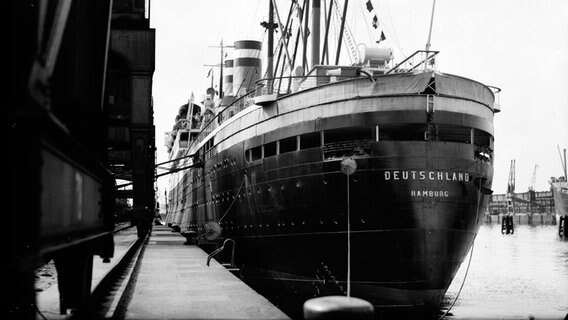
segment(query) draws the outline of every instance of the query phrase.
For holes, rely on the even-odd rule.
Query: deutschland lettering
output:
[[[425,171],[403,170],[396,170],[392,171],[384,171],[384,177],[385,181],[390,180],[421,180],[444,181],[470,181],[470,175],[466,172],[457,172],[435,171]]]

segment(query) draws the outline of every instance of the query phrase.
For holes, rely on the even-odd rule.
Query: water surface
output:
[[[568,241],[558,237],[557,226],[536,226],[516,225],[514,235],[501,235],[501,225],[489,224],[481,227],[473,248],[473,253],[466,279],[458,299],[445,319],[528,319],[532,316],[536,319],[564,319],[568,314]],[[446,295],[444,306],[447,307],[453,303],[465,276],[470,256],[468,253]]]

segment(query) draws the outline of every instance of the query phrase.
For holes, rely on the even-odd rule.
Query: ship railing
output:
[[[363,74],[360,66],[329,66],[317,65],[305,76],[284,76],[273,78],[265,78],[256,81],[256,85],[255,96],[261,96],[275,94],[279,96],[306,90],[326,84],[338,81],[364,77],[368,77],[368,75]]]
[[[324,157],[324,159],[330,159],[341,158],[345,156],[353,156],[360,155],[362,156],[370,154],[372,141],[370,140],[350,140],[352,141],[329,142],[324,144],[322,149]]]
[[[435,71],[436,64],[435,61],[435,57],[440,51],[421,50],[417,50],[417,51],[384,73],[386,74],[399,73],[412,72],[416,70]]]
[[[493,92],[494,96],[494,100],[493,107],[494,112],[499,112],[501,111],[500,96],[501,89],[497,87],[493,86],[486,86]]]
[[[198,144],[209,134],[224,122],[248,107],[255,104],[255,97],[270,95],[280,96],[306,90],[329,83],[357,78],[362,78],[366,77],[373,81],[373,76],[363,71],[362,66],[333,66],[315,65],[307,75],[299,76],[283,76],[272,78],[259,79],[256,83],[256,88],[239,97],[232,103],[216,114],[209,122],[205,122],[200,132],[193,143]],[[413,72],[421,67],[426,71],[435,70],[435,57],[440,51],[419,50],[410,56],[390,69],[379,73],[383,74]]]
[[[254,104],[255,90],[252,90],[240,97],[228,106],[224,108],[208,121],[204,120],[202,128],[200,132],[193,142],[194,144],[198,144],[202,141],[221,124],[235,115],[241,111]]]
[[[201,131],[193,142],[194,144],[198,144],[202,141],[221,124],[234,116],[243,110],[255,104],[255,97],[266,95],[275,94],[279,96],[285,95],[300,91],[306,90],[332,82],[366,77],[372,80],[371,76],[361,71],[361,67],[355,66],[321,66],[317,65],[305,76],[285,76],[274,78],[269,78],[261,79],[256,82],[256,88],[239,97],[232,103],[220,111],[209,121],[205,122]]]

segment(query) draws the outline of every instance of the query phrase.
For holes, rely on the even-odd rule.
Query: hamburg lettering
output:
[[[391,171],[384,171],[384,177],[385,181],[390,180],[420,180],[443,181],[470,181],[470,175],[466,172],[458,172],[436,171],[426,171],[404,170],[395,170]]]
[[[410,196],[413,197],[446,197],[450,196],[448,191],[440,190],[411,190],[410,192]]]

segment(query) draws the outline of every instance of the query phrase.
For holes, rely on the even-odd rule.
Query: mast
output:
[[[431,38],[433,23],[434,15],[436,0],[433,0],[432,10],[428,36],[427,42],[425,48],[426,53],[426,57],[424,60],[424,69],[426,70],[427,68],[429,52],[431,44]]]
[[[223,60],[224,56],[224,52],[223,39],[221,39],[220,47],[221,47],[220,67],[220,71],[219,90],[219,98],[223,98],[224,94],[223,89],[223,76],[224,62]]]
[[[329,9],[326,21],[325,20],[326,25],[324,38],[324,42],[322,52],[321,64],[324,64],[325,59],[327,54],[329,57],[328,50],[328,37],[330,25],[332,11],[333,9],[333,5],[334,1],[333,0],[329,2]]]
[[[284,29],[281,29],[282,35],[286,40],[280,41],[279,45],[279,49],[278,56],[276,60],[276,65],[274,68],[274,73],[276,77],[277,75],[279,66],[282,53],[284,51],[285,56],[290,60],[287,51],[289,40],[288,32],[290,24],[293,11],[295,4],[294,2],[291,2],[290,8]],[[277,7],[275,7],[276,14],[278,18],[279,23],[281,26],[281,23],[278,12]],[[283,60],[282,65],[282,72],[280,76],[281,78],[286,63]]]
[[[305,74],[309,71],[307,63],[307,54],[308,40],[309,32],[308,34],[309,18],[309,0],[306,0],[305,3],[303,10],[304,15],[305,19],[304,24],[304,29],[303,50],[303,55],[302,53],[303,58]]]
[[[274,35],[274,31],[273,33],[274,27],[274,6],[272,0],[268,0],[269,2],[269,14],[268,29],[268,37],[267,60],[267,78],[273,78],[273,57]]]
[[[428,37],[425,49],[427,51],[431,50],[430,49],[431,43],[431,38],[433,22],[435,8],[436,0],[433,0],[433,2],[431,16],[429,31]]]
[[[563,168],[564,178],[568,181],[567,169],[566,156],[566,148],[563,149],[563,155],[560,151],[560,149],[558,145],[557,146],[557,147],[559,154],[562,167]]]
[[[320,38],[320,14],[321,0],[312,0],[312,24],[310,36],[312,37],[311,42],[312,46],[311,59],[311,63],[312,67],[319,63]]]
[[[339,60],[342,42],[343,35],[344,31],[346,17],[348,5],[348,0],[345,0],[344,5],[343,15],[342,18],[341,25],[339,33],[339,38],[337,48],[336,58],[335,65],[339,65]]]

